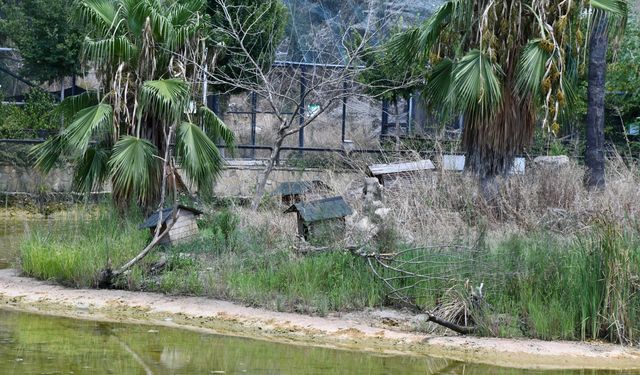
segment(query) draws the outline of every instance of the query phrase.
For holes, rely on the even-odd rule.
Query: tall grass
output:
[[[428,309],[444,304],[451,289],[462,289],[462,300],[471,287],[483,285],[484,305],[481,316],[475,316],[482,332],[488,335],[533,337],[543,339],[603,339],[620,343],[635,343],[640,332],[640,233],[630,228],[623,229],[616,223],[601,221],[589,235],[562,237],[548,233],[518,234],[496,244],[471,249],[418,248],[404,255],[396,267],[422,276],[393,280],[392,284],[398,289],[421,282],[403,293],[409,299]],[[381,269],[389,277],[398,276],[388,270]]]
[[[134,256],[145,246],[148,236],[147,232],[138,230],[137,226],[140,222],[140,215],[131,214],[125,218],[121,218],[110,209],[104,208],[98,211],[95,216],[77,221],[77,219],[60,219],[53,222],[51,226],[30,232],[21,244],[20,251],[19,265],[23,273],[40,279],[53,280],[66,285],[77,287],[90,287],[95,286],[99,272],[109,264],[118,265],[123,263]]]

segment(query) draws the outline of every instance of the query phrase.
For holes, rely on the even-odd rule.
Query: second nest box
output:
[[[341,196],[338,196],[305,202],[301,202],[294,204],[285,211],[285,213],[291,213],[295,212],[297,215],[297,227],[298,235],[310,242],[321,243],[329,243],[332,241],[344,236],[345,228],[345,217],[350,215],[354,212]]]

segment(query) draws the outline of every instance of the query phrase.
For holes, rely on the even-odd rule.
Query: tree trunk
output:
[[[259,176],[254,197],[251,204],[251,210],[256,211],[264,194],[267,181],[274,167],[284,140],[284,136],[279,135],[275,143],[271,154],[268,160],[265,168]]]
[[[585,177],[585,186],[594,189],[601,189],[605,187],[604,133],[604,109],[605,87],[606,60],[608,39],[607,32],[607,17],[603,15],[597,19],[590,38],[589,45],[588,88],[588,103],[586,127],[586,139],[585,162],[587,169]]]

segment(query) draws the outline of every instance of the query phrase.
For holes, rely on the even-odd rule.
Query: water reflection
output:
[[[278,344],[263,341],[202,334],[167,328],[135,325],[108,324],[9,312],[0,310],[0,374],[155,374],[310,374],[495,374],[608,374],[612,372],[581,371],[545,372],[496,368],[424,357],[390,356]]]
[[[28,231],[29,225],[29,220],[19,220],[0,218],[0,269],[9,267],[18,253],[19,246],[25,232]]]

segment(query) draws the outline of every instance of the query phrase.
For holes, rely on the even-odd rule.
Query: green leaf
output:
[[[141,90],[140,102],[143,106],[143,110],[152,112],[157,118],[163,120],[167,123],[171,123],[176,122],[182,115],[187,106],[190,96],[189,85],[186,81],[179,79],[166,79],[162,80],[147,81],[143,83]]]
[[[126,36],[115,36],[106,39],[96,40],[86,39],[84,45],[83,53],[86,58],[94,64],[116,67],[119,63],[124,62],[134,65],[138,57],[138,49]]]
[[[221,139],[229,149],[235,147],[235,137],[233,133],[212,110],[204,106],[200,106],[199,111],[202,121],[201,126],[212,140],[217,141]]]
[[[45,173],[50,172],[55,166],[59,159],[66,151],[68,147],[67,145],[66,138],[61,134],[57,134],[46,141],[33,147],[29,155],[36,158],[35,165],[36,167]]]
[[[176,153],[179,163],[185,171],[188,177],[198,185],[199,189],[207,191],[213,187],[213,183],[215,179],[221,172],[224,161],[214,143],[197,125],[187,122],[182,122],[178,129],[176,139]]]
[[[594,8],[606,12],[612,16],[626,17],[628,13],[627,1],[623,0],[590,0],[590,5]]]
[[[624,33],[628,16],[628,4],[626,0],[590,0],[589,4],[595,11],[589,14],[591,27],[589,32],[593,32],[593,28],[600,22],[606,22],[608,31],[611,36],[615,38],[621,37]]]
[[[521,95],[542,95],[542,83],[545,74],[547,62],[551,56],[541,45],[542,39],[535,39],[530,41],[524,48],[519,61],[516,80],[517,88]]]
[[[109,150],[103,147],[95,146],[87,149],[82,157],[77,163],[74,175],[74,185],[76,189],[81,191],[90,192],[104,185],[109,175],[108,161],[109,159]]]
[[[117,13],[113,1],[107,0],[84,0],[79,2],[79,9],[80,17],[86,25],[99,31],[106,34],[115,24]]]
[[[78,95],[66,97],[55,109],[56,114],[62,115],[70,119],[74,117],[79,111],[88,107],[98,104],[98,100],[97,93],[92,91],[87,91],[83,93]]]
[[[414,59],[424,60],[428,57],[428,53],[439,40],[441,34],[446,28],[450,24],[455,22],[461,29],[465,28],[464,24],[470,24],[472,21],[471,17],[473,13],[473,2],[468,0],[449,0],[441,5],[439,9],[420,26],[398,34],[391,39],[387,46],[389,51],[401,64],[406,65],[410,64]]]
[[[453,74],[454,93],[456,104],[460,111],[475,117],[484,117],[489,116],[502,100],[502,86],[498,76],[503,74],[500,68],[497,64],[492,63],[490,59],[478,50],[471,50],[456,64]]]
[[[157,150],[155,146],[147,140],[130,136],[125,136],[116,143],[113,148],[113,152],[109,160],[108,165],[111,176],[114,199],[129,199],[134,196],[141,202],[152,202],[159,190],[158,185],[161,174],[161,166],[157,154]]]
[[[76,113],[70,125],[64,129],[62,135],[69,146],[83,154],[87,147],[90,141],[92,136],[101,133],[106,134],[110,134],[113,119],[112,114],[112,106],[103,103],[83,109]]]
[[[444,59],[436,65],[428,79],[424,93],[425,97],[429,99],[429,104],[434,107],[443,108],[451,107],[452,102],[453,74],[456,65],[451,59]]]

